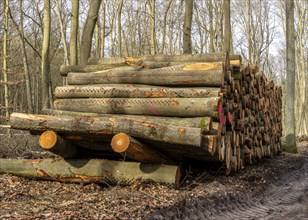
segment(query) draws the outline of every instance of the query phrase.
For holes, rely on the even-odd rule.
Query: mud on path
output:
[[[280,219],[308,219],[308,142],[303,142],[299,144],[300,153],[295,155],[283,154],[271,159],[265,159],[252,166],[248,166],[242,171],[227,177],[214,170],[199,171],[194,169],[186,169],[187,176],[182,185],[181,189],[177,190],[165,185],[148,182],[137,182],[130,186],[112,186],[92,184],[87,185],[69,184],[63,184],[55,182],[31,180],[4,174],[0,174],[0,219]],[[0,157],[20,157],[25,158],[48,157],[51,156],[42,152],[35,146],[36,140],[30,137],[20,135],[14,138],[0,138]]]

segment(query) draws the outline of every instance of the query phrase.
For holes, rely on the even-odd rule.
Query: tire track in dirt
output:
[[[287,171],[277,180],[272,182],[265,188],[249,195],[242,195],[240,191],[236,195],[223,192],[217,193],[212,196],[207,198],[205,197],[197,198],[190,202],[185,200],[172,207],[167,210],[162,210],[147,219],[210,219],[214,220],[217,219],[308,219],[308,155],[306,154],[301,165],[298,169]]]

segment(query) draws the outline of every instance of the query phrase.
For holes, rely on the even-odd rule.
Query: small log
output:
[[[181,175],[180,172],[180,168],[176,166],[153,164],[147,164],[132,162],[113,161],[96,159],[86,160],[88,159],[80,160],[70,160],[48,159],[25,160],[21,159],[0,159],[0,173],[8,173],[19,176],[31,178],[35,178],[47,180],[52,180],[62,182],[85,183],[97,183],[114,184],[129,185],[133,183],[137,180],[149,180],[161,183],[170,184],[179,187]]]
[[[101,84],[118,83],[146,84],[149,85],[172,86],[198,86],[217,87],[221,87],[224,83],[225,72],[223,67],[218,67],[214,69],[204,70],[166,70],[154,69],[156,70],[145,69],[140,71],[122,70],[124,71],[114,70],[110,70],[102,72],[80,73],[76,73],[72,72],[68,73],[67,80],[69,85]]]
[[[71,158],[78,157],[79,155],[78,149],[70,142],[69,141],[64,139],[58,135],[53,131],[45,131],[45,132],[41,134],[39,139],[39,143],[42,148],[47,150],[51,152],[64,158]]]
[[[103,58],[89,58],[87,64],[88,65],[124,65],[126,64],[127,66],[126,58],[122,57],[109,57],[105,58],[105,57]]]
[[[138,87],[140,88],[117,85],[119,86],[106,86],[87,85],[83,86],[71,86],[55,87],[55,97],[60,98],[193,98],[216,97],[222,95],[220,88],[212,88],[208,87],[204,88],[162,88]]]
[[[70,72],[85,72],[85,73],[89,72],[93,72],[107,70],[112,69],[131,70],[136,70],[136,68],[128,66],[127,67],[125,63],[120,63],[118,64],[97,65],[62,65],[60,68],[60,75],[63,76],[68,76],[66,75]]]
[[[10,123],[12,128],[24,130],[41,131],[52,130],[60,133],[62,132],[71,133],[96,134],[100,135],[121,133],[122,132],[138,138],[144,138],[152,141],[156,141],[200,147],[202,138],[201,129],[197,128],[185,127],[169,125],[155,124],[144,122],[136,121],[129,119],[117,120],[116,118],[108,117],[68,116],[59,116],[41,115],[17,113],[12,113],[10,119]]]
[[[165,164],[169,164],[172,162],[169,160],[164,156],[147,146],[141,143],[135,139],[124,133],[119,133],[114,136],[113,137],[111,141],[111,146],[114,151],[118,153],[125,154],[125,156],[136,161],[141,162],[152,163]]]
[[[54,101],[54,107],[59,110],[100,113],[105,114],[121,114],[144,115],[169,116],[186,117],[197,117],[201,116],[216,117],[221,117],[218,110],[221,109],[222,101],[222,97],[211,97],[209,98],[128,98],[130,99],[122,98],[99,98],[77,99],[58,99]]]

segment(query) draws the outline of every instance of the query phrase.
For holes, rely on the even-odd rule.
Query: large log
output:
[[[184,127],[158,124],[136,121],[129,119],[118,120],[112,117],[107,117],[69,116],[60,116],[40,115],[17,113],[13,113],[10,118],[10,124],[12,128],[24,130],[41,131],[52,130],[60,133],[63,132],[69,133],[100,134],[114,134],[122,132],[138,138],[143,138],[154,141],[159,141],[168,143],[181,144],[200,147],[202,138],[201,129],[199,128]]]
[[[99,98],[77,99],[58,99],[54,101],[54,105],[55,109],[61,110],[85,112],[90,112],[106,114],[121,114],[144,115],[169,116],[186,117],[196,117],[200,116],[219,117],[222,104],[222,97],[211,97],[209,98],[128,98],[130,99],[122,98]]]
[[[86,85],[84,86],[71,86],[55,87],[55,96],[58,98],[192,98],[215,97],[223,95],[220,88],[212,88],[208,87],[204,88],[160,88],[142,87],[138,88],[118,85],[119,86],[106,86]]]
[[[41,134],[39,139],[39,143],[42,148],[51,152],[64,158],[71,158],[78,157],[79,155],[78,149],[70,142],[69,141],[64,139],[58,135],[53,131],[45,131],[45,132]]]
[[[69,72],[67,78],[68,84],[73,85],[97,84],[120,83],[147,84],[151,85],[172,86],[201,86],[216,87],[220,87],[224,85],[224,81],[225,73],[224,68],[220,67],[215,67],[217,68],[206,70],[179,70],[177,69],[173,70],[147,69],[139,71],[133,71],[129,70],[125,71],[115,70],[110,70],[102,72],[79,73]]]
[[[187,127],[191,127],[200,128],[203,133],[210,133],[215,135],[220,134],[221,129],[219,123],[214,122],[212,127],[212,117],[196,117],[190,118],[168,117],[153,116],[143,115],[130,115],[108,114],[104,114],[84,112],[67,111],[63,110],[47,109],[43,109],[43,113],[48,115],[63,116],[67,115],[68,116],[74,116],[105,117],[109,117],[119,121],[129,119],[141,123],[161,124]]]
[[[181,175],[180,172],[180,168],[176,166],[153,164],[147,164],[132,162],[113,161],[93,159],[89,160],[70,160],[48,159],[25,160],[21,159],[0,159],[0,173],[8,173],[19,176],[33,178],[48,180],[53,180],[63,182],[90,183],[100,183],[128,185],[137,180],[151,180],[157,182],[175,185],[177,187],[179,187]]]
[[[147,146],[141,143],[137,140],[124,133],[118,133],[112,138],[111,142],[111,146],[114,151],[118,153],[124,154],[126,158],[127,157],[136,161],[141,162],[151,163],[164,164],[168,164],[173,163],[163,155],[159,153]]]
[[[111,69],[126,70],[136,70],[136,68],[134,67],[126,66],[126,64],[120,63],[119,64],[115,64],[97,65],[62,65],[60,68],[60,75],[65,76],[70,72],[91,72],[102,71]]]

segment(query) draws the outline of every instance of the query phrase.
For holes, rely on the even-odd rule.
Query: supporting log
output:
[[[202,138],[201,129],[199,128],[183,127],[170,125],[154,124],[145,122],[141,122],[128,119],[118,120],[116,118],[108,117],[94,117],[80,116],[76,117],[68,116],[61,116],[39,115],[18,113],[14,113],[11,115],[10,122],[12,128],[24,130],[41,131],[52,130],[58,132],[93,134],[106,134],[127,133],[134,137],[143,138],[154,141],[159,141],[169,143],[180,144],[200,147]]]
[[[168,164],[173,163],[169,160],[166,157],[147,146],[141,143],[135,139],[124,133],[118,133],[112,138],[111,142],[111,146],[114,151],[118,153],[125,154],[125,156],[136,161],[141,162],[153,163],[164,164]]]
[[[174,186],[179,187],[181,175],[179,166],[151,164],[145,164],[133,162],[127,162],[103,160],[94,159],[88,160],[77,160],[41,159],[34,160],[12,159],[0,159],[0,173],[8,173],[19,176],[64,182],[87,183],[100,183],[128,185],[137,180],[151,180],[157,182],[174,185]]]
[[[222,97],[212,97],[208,98],[132,98],[128,99],[122,98],[99,98],[77,99],[58,99],[53,102],[56,109],[61,110],[85,112],[90,112],[106,114],[121,114],[144,115],[169,116],[188,117],[197,117],[201,116],[216,117],[220,117],[219,110],[222,104]]]
[[[221,89],[213,87],[213,88],[208,87],[204,88],[160,88],[142,87],[140,88],[117,85],[118,86],[104,86],[87,85],[83,86],[72,86],[56,87],[55,92],[55,97],[60,98],[193,98],[216,97],[222,95]]]
[[[45,131],[45,132],[41,134],[39,139],[39,143],[42,148],[47,150],[51,152],[64,158],[71,158],[78,157],[79,155],[78,149],[70,142],[69,141],[64,139],[58,135],[53,131]]]
[[[68,84],[73,85],[97,84],[120,83],[147,84],[151,85],[172,86],[199,86],[220,87],[224,84],[225,70],[221,67],[216,67],[218,68],[207,70],[161,70],[157,69],[155,70],[151,70],[147,69],[139,71],[126,71],[112,70],[101,72],[82,73],[78,73],[70,72],[67,77]]]

